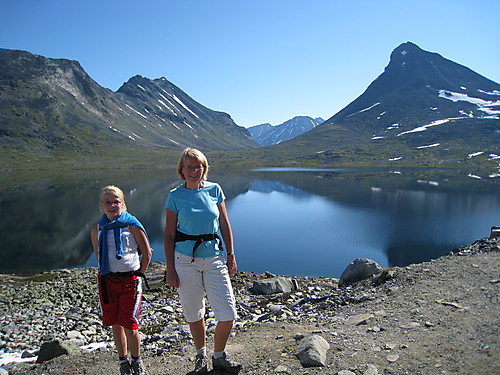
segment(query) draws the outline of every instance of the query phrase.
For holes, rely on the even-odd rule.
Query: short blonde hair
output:
[[[200,151],[196,149],[192,148],[186,148],[182,153],[178,163],[177,170],[177,174],[181,180],[185,180],[182,170],[184,165],[184,162],[188,159],[194,160],[200,163],[203,167],[203,171],[202,180],[207,180],[207,178],[209,167],[207,159],[205,155]]]
[[[122,202],[124,211],[125,210],[127,210],[123,191],[119,188],[113,185],[107,185],[101,189],[100,198],[100,202],[99,206],[102,211],[103,198],[105,194],[110,193],[116,195]]]

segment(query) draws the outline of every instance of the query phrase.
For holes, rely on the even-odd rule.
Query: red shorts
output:
[[[99,275],[98,281],[102,320],[105,326],[110,326],[118,324],[128,329],[134,330],[138,329],[139,325],[140,310],[142,301],[142,281],[138,276],[116,277],[103,276]]]

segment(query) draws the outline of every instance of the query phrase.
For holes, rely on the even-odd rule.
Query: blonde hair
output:
[[[182,170],[184,165],[184,162],[188,159],[195,160],[200,163],[203,167],[203,171],[202,180],[207,180],[207,178],[209,167],[207,159],[205,155],[200,151],[196,149],[192,148],[186,148],[182,153],[178,163],[177,170],[177,175],[181,178],[179,179],[185,180]]]
[[[122,202],[124,211],[125,210],[127,210],[123,191],[119,188],[117,186],[111,185],[107,185],[101,189],[100,198],[100,202],[99,206],[102,211],[103,198],[105,194],[110,193],[116,195]]]

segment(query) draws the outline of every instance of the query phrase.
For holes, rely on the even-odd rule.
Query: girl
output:
[[[103,324],[112,327],[113,337],[118,353],[120,364],[120,374],[146,374],[140,359],[140,335],[138,331],[140,310],[142,299],[142,278],[149,265],[151,257],[151,250],[145,229],[137,219],[126,211],[126,206],[123,191],[117,187],[111,185],[103,188],[100,195],[100,209],[104,213],[101,219],[91,230],[91,238],[94,250],[99,266],[98,282]],[[132,358],[131,364],[127,356],[129,348]]]

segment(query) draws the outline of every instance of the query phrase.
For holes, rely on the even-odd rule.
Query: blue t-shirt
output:
[[[182,232],[189,235],[199,235],[219,232],[219,212],[218,205],[225,200],[225,196],[219,184],[211,182],[205,181],[203,185],[199,190],[190,190],[181,185],[175,188],[170,191],[166,201],[165,208],[177,213],[177,229]],[[219,241],[217,239],[209,241],[204,241],[196,250],[195,257],[212,257],[221,254],[222,246],[219,250]],[[196,241],[189,241],[175,242],[175,250],[185,255],[193,256],[193,247]]]

